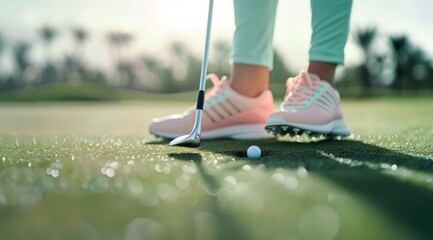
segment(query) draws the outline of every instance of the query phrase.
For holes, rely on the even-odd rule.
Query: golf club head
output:
[[[168,144],[171,146],[178,146],[193,147],[197,147],[200,145],[201,141],[200,136],[200,132],[195,129],[190,133],[191,134],[181,136],[174,139]]]
[[[186,135],[180,136],[172,140],[169,144],[171,146],[178,146],[193,147],[197,147],[200,145],[201,141],[201,126],[202,112],[201,108],[196,110],[195,122],[192,130],[190,134]]]

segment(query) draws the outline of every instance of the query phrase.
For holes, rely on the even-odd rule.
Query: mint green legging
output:
[[[236,30],[234,35],[232,61],[234,63],[258,65],[273,68],[273,39],[276,11],[279,0],[234,0],[235,18]],[[311,0],[312,30],[311,43],[309,51],[309,61],[316,61],[339,64],[344,64],[344,48],[348,37],[349,25],[352,4],[352,0]],[[298,24],[296,23],[287,23],[290,24]]]

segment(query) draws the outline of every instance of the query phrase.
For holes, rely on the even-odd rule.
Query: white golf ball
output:
[[[260,158],[261,154],[261,149],[257,146],[254,145],[250,146],[247,150],[247,157],[250,158]]]

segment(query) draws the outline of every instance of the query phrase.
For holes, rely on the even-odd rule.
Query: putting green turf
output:
[[[239,141],[221,140],[204,142],[196,149],[167,146],[167,142],[149,135],[146,129],[150,118],[184,110],[188,103],[85,104],[14,104],[0,105],[0,239],[275,239],[431,239],[433,235],[433,119],[432,98],[418,99],[380,99],[364,101],[345,101],[343,108],[347,121],[354,133],[349,139],[342,141],[310,141],[303,137],[264,141]],[[251,160],[245,157],[247,147],[254,144],[261,147],[264,155],[259,159]]]

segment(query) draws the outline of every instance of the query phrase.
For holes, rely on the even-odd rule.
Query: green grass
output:
[[[228,140],[206,141],[197,149],[166,146],[167,142],[149,135],[146,130],[150,118],[180,111],[190,104],[175,102],[146,102],[131,104],[0,104],[0,239],[276,239],[431,239],[433,235],[433,110],[430,98],[419,99],[386,99],[362,101],[346,101],[343,106],[347,121],[354,133],[349,139],[342,141],[311,141],[304,137],[262,141],[232,141]],[[261,147],[264,156],[254,160],[244,157],[247,147],[254,144]]]

